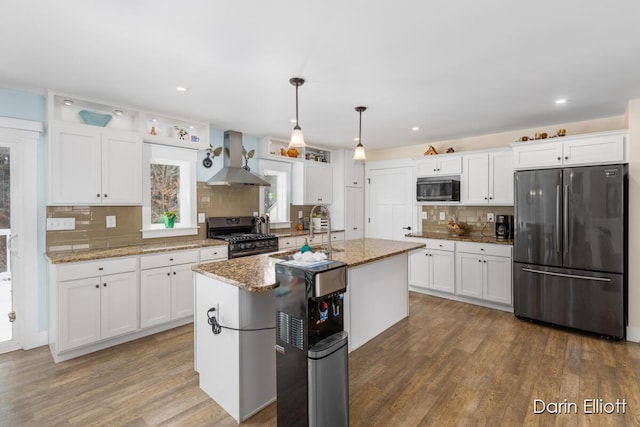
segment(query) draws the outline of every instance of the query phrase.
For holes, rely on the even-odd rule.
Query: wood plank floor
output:
[[[585,425],[640,426],[640,344],[616,342],[524,322],[507,313],[413,293],[410,298],[410,316],[350,355],[350,405],[352,426],[541,425],[581,426]],[[197,375],[193,370],[193,333],[191,324],[179,328],[55,365],[46,347],[0,355],[0,426],[78,426],[101,425],[153,426],[160,425],[191,426],[235,426],[235,422],[199,389]],[[602,399],[606,402],[626,399],[625,414],[584,414],[583,399]],[[550,402],[576,402],[577,413],[534,414],[534,399]],[[272,426],[276,424],[276,409],[274,403],[243,424],[247,426]]]

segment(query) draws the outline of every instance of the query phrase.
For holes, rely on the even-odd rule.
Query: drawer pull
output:
[[[103,267],[99,267],[98,269],[99,271],[103,271]]]
[[[175,259],[171,258],[170,257],[169,261],[173,261]]]

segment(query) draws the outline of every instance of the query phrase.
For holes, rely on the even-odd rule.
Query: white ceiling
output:
[[[308,143],[350,147],[358,132],[358,115],[353,108],[364,104],[362,141],[366,148],[382,148],[625,114],[628,99],[640,98],[640,3],[636,0],[549,0],[527,1],[483,0],[435,1],[329,0],[312,2],[287,0],[64,0],[18,0],[0,2],[0,87],[42,91],[48,89],[181,116],[207,120],[218,130],[232,129],[256,136],[289,137],[295,112],[295,88],[289,84],[289,77],[300,76],[308,81],[300,88],[300,123]],[[175,91],[177,84],[191,88],[186,94]],[[567,104],[555,105],[556,98],[569,98]]]

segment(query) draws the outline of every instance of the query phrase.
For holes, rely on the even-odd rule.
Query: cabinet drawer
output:
[[[216,246],[203,249],[200,249],[199,258],[200,262],[204,262],[224,259],[228,259],[228,246]]]
[[[431,249],[435,249],[449,251],[454,251],[455,247],[455,242],[448,240],[430,239],[426,239],[425,243],[427,248]]]
[[[462,252],[475,254],[482,255],[490,255],[507,257],[511,257],[512,251],[512,246],[509,245],[493,244],[475,243],[465,242],[458,242],[456,248],[458,252]]]
[[[64,264],[57,267],[58,281],[66,281],[78,279],[126,272],[135,271],[137,268],[137,257],[129,257],[127,258],[112,258],[96,261],[92,261]]]
[[[140,267],[142,270],[152,268],[162,267],[181,264],[192,263],[198,263],[198,250],[188,250],[190,251],[168,252],[159,254],[142,256],[140,259]]]
[[[278,242],[279,248],[280,250],[285,249],[291,249],[298,248],[304,243],[304,239],[298,240],[300,238],[296,237],[279,237]]]
[[[308,244],[311,245],[315,245],[323,243],[327,241],[327,237],[326,233],[321,235],[314,235],[313,237],[309,236],[307,238]]]
[[[341,241],[345,240],[345,232],[332,232],[331,236],[331,240],[334,241]]]

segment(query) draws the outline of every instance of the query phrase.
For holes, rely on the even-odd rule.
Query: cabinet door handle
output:
[[[99,284],[96,284],[95,287],[98,288],[99,288]]]
[[[216,255],[219,253],[215,252],[212,254]]]
[[[167,276],[170,276],[170,272],[169,273],[168,271]]]
[[[438,170],[434,168],[433,171],[436,172]]]
[[[493,197],[491,196],[490,195],[489,200],[493,200]]]
[[[484,199],[485,200],[489,199],[485,196]]]
[[[321,198],[316,199],[319,201],[320,201],[324,200]]]
[[[486,250],[484,248],[480,248],[481,252],[482,251]]]
[[[483,260],[479,259],[478,262],[481,263],[482,261]]]
[[[107,283],[103,283],[103,287],[107,287]]]
[[[570,158],[567,156],[565,156],[565,160],[568,160]]]
[[[407,226],[409,227],[402,227],[402,229],[409,230],[411,230],[411,226]]]
[[[109,196],[106,194],[104,194],[104,198],[107,198]]]
[[[561,157],[557,157],[557,160],[560,161],[561,161]]]
[[[97,197],[99,198],[100,197],[100,193],[97,193],[96,196]]]
[[[173,275],[176,275],[176,272],[173,272]]]
[[[483,263],[487,263],[486,259],[485,261],[484,259]]]

